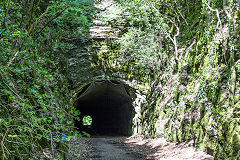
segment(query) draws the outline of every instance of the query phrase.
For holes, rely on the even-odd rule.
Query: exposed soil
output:
[[[135,136],[129,137],[103,137],[83,138],[81,137],[77,138],[73,138],[70,142],[70,147],[69,160],[146,160],[144,159],[151,160],[214,160],[214,158],[206,153],[201,151],[196,151],[194,147],[192,146],[192,142],[184,143],[177,144],[168,142],[163,138],[153,139],[143,139],[143,137],[139,135]]]
[[[130,148],[119,141],[119,139],[125,139],[122,137],[115,137],[117,138],[109,137],[101,137],[87,138],[83,138],[79,137],[81,138],[75,138],[71,140],[70,145],[71,149],[70,150],[69,160],[142,160],[144,159],[141,155],[136,152],[133,152]]]
[[[120,143],[112,143],[115,141],[110,141],[111,138],[107,137],[96,137],[98,138],[94,138],[90,139],[90,143],[93,147],[93,151],[91,156],[93,160],[142,160],[141,156],[137,153],[133,152],[127,147],[126,147]]]
[[[163,138],[151,139],[144,139],[143,136],[138,135],[127,138],[119,139],[118,138],[119,143],[123,143],[133,150],[133,152],[140,153],[143,155],[141,156],[146,158],[144,159],[153,160],[214,160],[214,158],[206,153],[202,151],[196,151],[196,150],[193,146],[193,142],[179,143],[179,144],[168,142]]]

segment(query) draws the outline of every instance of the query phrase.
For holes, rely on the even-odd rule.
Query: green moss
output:
[[[164,129],[164,136],[165,138],[170,140],[171,141],[173,140],[171,139],[170,139],[172,127],[172,121],[170,120],[165,124]]]
[[[121,65],[119,69],[123,69],[127,73],[126,77],[130,79],[136,79],[141,85],[149,87],[142,87],[145,93],[149,94],[146,101],[146,106],[142,108],[143,131],[153,136],[157,126],[150,123],[155,123],[157,113],[160,113],[161,118],[169,120],[164,127],[164,135],[168,140],[177,142],[187,140],[193,138],[197,147],[212,151],[216,159],[227,159],[236,158],[236,152],[239,148],[239,134],[236,119],[240,117],[240,110],[239,101],[240,97],[239,70],[239,64],[234,64],[239,58],[239,52],[232,51],[231,47],[239,48],[239,44],[233,33],[239,33],[239,22],[233,23],[228,21],[230,27],[225,28],[229,36],[229,41],[224,41],[225,35],[220,33],[216,28],[218,21],[214,12],[209,12],[209,8],[201,2],[197,3],[183,5],[183,11],[185,6],[191,5],[200,12],[186,10],[183,13],[190,26],[186,25],[180,26],[181,33],[177,38],[179,43],[177,45],[184,49],[183,55],[179,61],[175,59],[175,55],[168,49],[172,47],[172,42],[164,38],[164,32],[160,32],[172,26],[157,30],[157,34],[161,33],[159,40],[161,44],[153,43],[150,48],[148,42],[152,42],[149,38],[149,34],[154,38],[153,28],[156,21],[146,23],[142,21],[142,17],[130,17],[138,13],[144,12],[137,6],[133,8],[132,4],[139,4],[139,2],[126,3],[126,8],[129,13],[127,26],[135,26],[134,28],[126,29],[118,42],[120,48],[118,53],[124,58],[118,59]],[[110,62],[106,68],[114,68],[111,51],[105,47],[101,53],[102,54],[101,59]],[[154,7],[164,12],[168,11],[165,16],[169,17],[163,21],[165,25],[169,18],[172,18],[172,10],[176,9],[174,4],[167,8],[163,5]],[[151,74],[143,74],[148,72],[148,66],[157,61],[155,46],[160,46],[161,50],[159,54],[159,63],[160,69],[154,69],[154,64],[151,68]],[[212,1],[210,4],[216,8],[221,8],[223,4],[218,1]],[[229,7],[234,9],[235,2],[228,2]],[[191,41],[197,41],[194,45],[188,48]],[[193,21],[199,20],[196,25],[192,27]],[[158,24],[163,28],[164,24]],[[233,43],[237,41],[238,45]],[[147,82],[147,86],[143,84]],[[159,105],[160,111],[157,109]],[[146,18],[149,18],[147,13]],[[144,50],[149,47],[149,50]],[[143,50],[147,52],[140,52]],[[151,95],[157,95],[156,97]]]

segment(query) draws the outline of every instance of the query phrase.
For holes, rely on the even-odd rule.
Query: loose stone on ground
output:
[[[214,158],[206,153],[201,151],[196,151],[194,147],[192,146],[192,142],[176,144],[176,143],[167,142],[164,138],[150,139],[145,139],[140,135],[137,135],[129,137],[96,137],[90,138],[76,137],[70,140],[70,147],[69,160],[214,160]]]

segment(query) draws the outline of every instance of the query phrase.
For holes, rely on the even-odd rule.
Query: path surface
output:
[[[97,138],[93,138],[89,141],[93,148],[92,155],[91,154],[92,160],[141,160],[140,155],[136,154],[138,153],[131,152],[128,148],[123,146],[123,145],[115,143],[111,143],[113,142],[109,141],[109,138],[103,137],[99,137]]]
[[[213,157],[209,155],[202,151],[196,151],[192,143],[182,143],[178,144],[167,142],[164,138],[154,139],[145,139],[141,136],[134,136],[130,137],[97,137],[89,138],[75,137],[71,139],[70,144],[70,149],[69,156],[68,160],[213,160]],[[90,34],[89,39],[96,40],[113,39],[117,37],[121,31],[122,26],[117,27],[113,27],[109,24],[104,24],[100,17],[107,13],[116,3],[112,0],[102,0],[100,4],[95,4],[95,7],[101,10],[93,21],[94,26],[90,27]]]
[[[69,160],[215,160],[212,156],[202,151],[196,151],[193,146],[192,142],[187,142],[178,144],[174,143],[168,142],[163,138],[153,139],[143,139],[143,137],[139,135],[128,137],[96,137],[90,138],[76,137],[70,140],[70,147]]]
[[[145,158],[140,154],[131,150],[131,148],[120,142],[119,139],[124,139],[124,137],[99,137],[87,138],[79,137],[75,137],[70,140],[70,146],[69,159],[67,160],[144,160]]]

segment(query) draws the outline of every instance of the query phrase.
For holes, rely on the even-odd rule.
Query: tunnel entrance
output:
[[[75,125],[80,131],[84,131],[93,135],[97,135],[128,136],[132,134],[132,120],[134,116],[134,109],[130,95],[124,84],[116,81],[108,80],[103,80],[99,81],[96,81],[85,86],[81,92],[79,93],[78,98],[76,104],[76,108],[81,112],[80,116],[81,122],[76,121]],[[91,125],[84,125],[84,121],[83,117],[87,116],[91,117]]]

